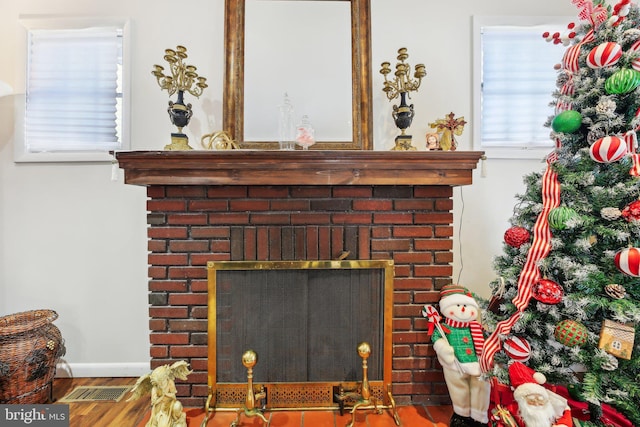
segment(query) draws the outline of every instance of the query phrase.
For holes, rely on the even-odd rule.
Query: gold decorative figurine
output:
[[[185,361],[178,361],[171,365],[164,365],[155,369],[150,373],[139,378],[131,391],[132,395],[128,400],[129,401],[140,398],[150,392],[151,394],[151,413],[150,418],[145,427],[187,427],[186,414],[184,413],[182,404],[176,398],[175,378],[186,380],[188,375],[192,372]]]
[[[452,112],[443,119],[438,119],[434,122],[429,124],[430,127],[435,129],[441,135],[439,144],[441,149],[447,151],[455,151],[458,145],[455,136],[459,136],[462,135],[466,122],[463,117],[455,118],[455,114]]]
[[[195,66],[185,64],[184,61],[187,57],[185,46],[177,46],[175,50],[171,49],[166,49],[164,59],[169,63],[170,69],[170,75],[164,75],[164,67],[155,64],[152,73],[156,78],[158,83],[162,90],[167,90],[170,96],[177,92],[178,96],[177,102],[169,101],[168,112],[172,123],[178,128],[178,132],[171,134],[171,144],[165,146],[165,150],[189,150],[193,148],[188,145],[188,137],[181,130],[188,125],[190,119],[193,113],[191,108],[191,104],[184,104],[184,93],[185,91],[197,97],[201,95],[204,89],[209,86],[206,83],[206,78],[198,76]]]
[[[406,129],[411,125],[414,115],[414,111],[413,104],[407,106],[406,99],[412,91],[417,91],[421,83],[422,78],[426,76],[426,70],[424,64],[416,64],[415,69],[413,80],[410,75],[411,68],[409,64],[405,62],[408,57],[407,48],[400,48],[398,52],[396,68],[393,81],[388,79],[387,75],[391,73],[390,62],[382,62],[380,72],[385,78],[383,90],[390,101],[400,96],[400,105],[394,105],[392,115],[396,125],[402,132],[395,139],[395,146],[392,150],[417,150],[411,145],[412,136],[405,134]]]
[[[239,149],[240,147],[237,142],[232,139],[226,131],[218,131],[203,135],[201,138],[201,144],[205,149],[214,150],[226,150]]]

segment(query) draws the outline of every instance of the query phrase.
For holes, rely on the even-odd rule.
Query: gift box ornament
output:
[[[501,405],[497,405],[492,411],[492,416],[490,425],[493,427],[517,427],[518,425],[513,416],[506,408]]]
[[[635,331],[634,327],[608,320],[604,320],[602,325],[598,347],[615,356],[627,360],[631,359],[633,348]]]

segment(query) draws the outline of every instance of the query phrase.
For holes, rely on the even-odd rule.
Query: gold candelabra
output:
[[[184,104],[184,92],[188,92],[196,97],[200,96],[208,85],[206,83],[206,78],[198,75],[196,66],[186,64],[184,61],[187,57],[187,51],[186,47],[178,45],[175,49],[165,49],[164,60],[168,62],[170,74],[164,74],[164,68],[160,65],[155,64],[152,74],[156,79],[161,89],[166,90],[170,96],[177,92],[178,98],[175,103],[170,100],[168,111],[171,121],[178,128],[178,132],[171,134],[172,143],[164,147],[165,149],[172,150],[176,150],[193,149],[188,144],[188,138],[181,130],[188,125],[190,119],[193,113],[191,108],[191,104]]]
[[[380,72],[385,78],[383,90],[389,100],[393,100],[403,93],[408,93],[412,91],[417,91],[420,86],[422,78],[426,76],[426,68],[424,64],[418,64],[415,66],[414,79],[411,78],[410,73],[411,68],[409,64],[405,62],[409,56],[406,48],[399,48],[397,58],[399,62],[396,65],[396,70],[394,74],[394,80],[389,80],[387,76],[391,73],[390,62],[383,62]]]
[[[169,63],[171,75],[164,75],[164,67],[156,64],[152,73],[156,78],[159,85],[163,90],[167,90],[170,96],[179,91],[185,91],[197,97],[201,95],[204,89],[208,87],[206,83],[206,78],[198,75],[196,66],[184,64],[184,60],[188,57],[186,47],[178,45],[175,50],[171,49],[166,49],[164,59]]]
[[[421,84],[422,78],[426,76],[426,69],[424,64],[417,64],[412,78],[410,74],[411,70],[411,66],[406,62],[408,55],[406,48],[400,48],[398,52],[395,76],[391,81],[387,76],[392,72],[390,62],[382,62],[380,72],[384,77],[384,83],[383,90],[390,101],[400,96],[401,101],[399,105],[394,105],[392,115],[396,125],[401,131],[400,135],[396,137],[394,150],[415,150],[416,148],[411,145],[411,136],[405,134],[406,129],[411,125],[414,115],[413,104],[407,106],[406,99],[412,91],[417,91]]]

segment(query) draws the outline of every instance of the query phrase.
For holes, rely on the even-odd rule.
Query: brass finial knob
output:
[[[252,350],[247,350],[242,356],[242,361],[243,365],[247,368],[252,368],[256,365],[257,361],[257,354]]]
[[[365,342],[363,342],[358,345],[357,349],[358,353],[361,358],[366,359],[368,358],[371,352],[371,349],[369,343]]]

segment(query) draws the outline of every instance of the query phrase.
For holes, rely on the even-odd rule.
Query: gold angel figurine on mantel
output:
[[[178,361],[171,365],[164,365],[156,368],[150,373],[139,378],[131,391],[132,395],[127,401],[129,401],[140,398],[150,392],[151,394],[151,416],[145,427],[187,427],[186,414],[184,413],[182,404],[176,398],[176,393],[175,378],[186,380],[191,371],[186,361]]]
[[[435,128],[437,132],[441,135],[439,144],[441,149],[447,151],[455,151],[458,145],[455,136],[459,136],[462,135],[466,122],[463,117],[455,118],[455,115],[452,111],[450,114],[446,115],[444,119],[439,119],[434,122],[429,124],[430,128]]]

